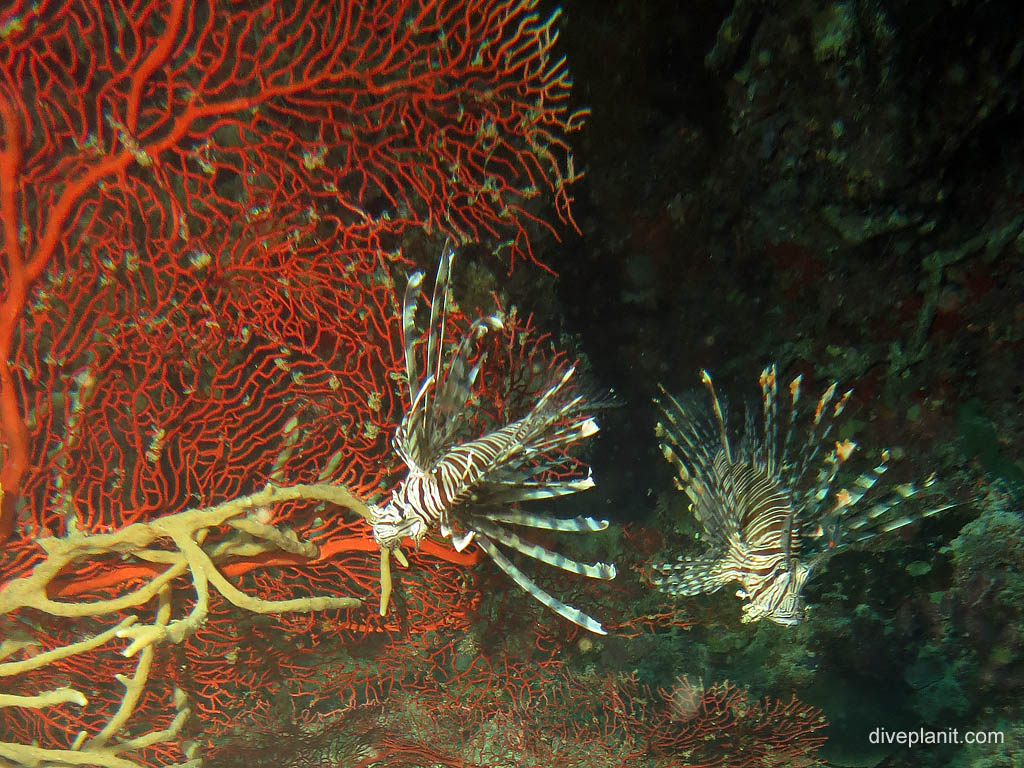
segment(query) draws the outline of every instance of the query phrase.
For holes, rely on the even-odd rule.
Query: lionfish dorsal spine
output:
[[[467,414],[466,404],[472,399],[474,386],[482,366],[487,358],[486,352],[480,354],[474,364],[470,367],[469,362],[474,342],[489,331],[501,329],[503,325],[501,318],[496,315],[475,319],[460,342],[448,363],[447,369],[439,372],[441,378],[434,394],[434,404],[433,408],[435,439],[441,446],[450,443]]]
[[[730,446],[728,435],[727,424],[724,412],[714,386],[712,378],[706,370],[702,369],[701,372],[702,382],[710,393],[712,405],[717,427],[721,448],[727,461],[732,463],[732,452]]]
[[[852,394],[852,390],[846,391],[834,407],[829,409],[838,387],[838,382],[832,382],[818,400],[808,432],[807,438],[801,450],[801,458],[799,470],[794,474],[793,486],[799,486],[820,455],[822,447],[829,438],[833,430],[836,418],[843,412],[848,401]]]
[[[693,463],[697,474],[705,474],[711,473],[714,459],[707,439],[697,431],[696,424],[691,418],[686,424],[680,423],[680,418],[688,418],[687,411],[679,401],[659,384],[659,391],[672,407],[666,407],[655,397],[655,403],[661,406],[665,422],[657,423],[657,435],[663,439],[660,445],[663,455],[675,468],[681,479],[688,483],[696,479],[684,458],[673,446],[673,441],[677,444],[687,459]]]
[[[431,311],[428,329],[425,376],[437,375],[441,368],[441,362],[440,358],[443,350],[443,343],[449,296],[449,282],[454,252],[446,242],[443,250],[439,265],[431,302]]]
[[[764,424],[764,439],[763,444],[765,471],[769,476],[777,473],[776,455],[777,437],[777,397],[776,366],[772,364],[763,370],[759,380],[762,392],[762,409]]]
[[[778,469],[783,472],[789,468],[789,448],[792,443],[795,428],[797,412],[801,394],[802,374],[794,377],[789,384],[790,398],[790,404],[785,435],[779,453],[779,462]]]
[[[424,276],[423,272],[418,271],[409,276],[403,298],[402,313],[403,343],[408,393],[408,400],[411,408],[416,398],[416,390],[418,386],[418,379],[415,350],[414,348],[418,337],[415,328],[416,302]]]

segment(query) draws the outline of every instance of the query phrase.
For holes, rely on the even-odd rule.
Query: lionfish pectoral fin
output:
[[[832,529],[826,526],[825,530],[831,533],[830,547],[837,550],[849,545],[862,543],[881,535],[897,530],[917,521],[933,516],[959,505],[956,501],[925,508],[907,511],[903,503],[923,495],[934,483],[933,478],[928,478],[921,484],[905,483],[893,486],[882,496],[873,500],[865,509],[854,506],[863,498],[874,483],[867,484],[865,472],[854,484],[866,484],[866,489],[852,497],[852,501],[837,506],[832,512]],[[873,472],[881,475],[877,467]]]
[[[469,530],[462,533],[454,534],[451,537],[452,545],[456,552],[461,552],[465,550],[473,540],[475,536],[475,531]]]
[[[484,498],[489,505],[510,504],[517,502],[552,498],[574,494],[592,488],[595,484],[592,475],[589,471],[587,477],[576,480],[559,481],[529,480],[524,473],[510,473],[503,475],[497,473],[498,479],[480,484],[476,494],[476,502]],[[483,514],[489,519],[493,519],[490,514]]]
[[[613,579],[616,575],[615,565],[598,562],[591,564],[577,561],[528,541],[513,533],[483,520],[477,520],[474,524],[478,532],[527,556],[544,563],[578,575],[605,580]]]
[[[521,588],[545,606],[564,618],[596,634],[606,635],[607,631],[595,620],[575,607],[565,604],[539,587],[522,571],[509,560],[487,536],[478,532],[476,539],[479,544],[501,570]]]
[[[558,518],[545,515],[511,510],[491,513],[486,513],[481,516],[492,522],[518,525],[537,529],[572,532],[596,532],[606,530],[609,525],[609,521],[585,516],[580,516],[572,518]]]
[[[862,543],[875,537],[895,531],[908,525],[933,516],[960,505],[959,503],[952,502],[940,506],[895,517],[886,517],[880,522],[871,521],[870,525],[865,522],[871,518],[854,519],[846,528],[849,534],[849,540],[843,543],[855,544]]]
[[[510,503],[543,499],[548,499],[573,494],[591,488],[594,484],[592,480],[585,481],[572,481],[561,483],[549,483],[545,482],[533,484],[521,483],[503,488],[496,488],[489,497],[492,502]]]

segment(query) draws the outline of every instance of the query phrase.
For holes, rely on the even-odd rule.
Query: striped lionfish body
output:
[[[500,548],[504,546],[547,564],[588,577],[610,579],[616,575],[614,565],[581,563],[523,539],[514,529],[525,528],[582,532],[605,530],[608,522],[587,517],[564,519],[507,509],[509,503],[573,494],[593,486],[591,475],[573,480],[550,480],[552,476],[564,477],[570,461],[564,450],[599,431],[588,411],[595,406],[571,388],[575,368],[561,370],[524,416],[475,438],[466,439],[475,420],[471,394],[484,358],[482,354],[473,362],[476,338],[504,326],[500,315],[474,320],[458,343],[449,347],[443,342],[452,254],[446,247],[438,269],[427,333],[419,334],[415,327],[416,302],[424,275],[416,273],[410,277],[403,302],[403,327],[409,406],[393,441],[408,470],[385,504],[374,509],[373,534],[382,549],[394,550],[406,536],[417,543],[435,526],[460,552],[474,540],[515,583],[553,611],[593,632],[605,634],[600,624],[583,612],[558,600],[535,584]],[[418,374],[416,346],[427,345],[422,379]]]
[[[840,483],[840,469],[858,447],[851,440],[836,440],[836,426],[853,391],[838,396],[835,382],[820,396],[812,413],[800,413],[801,376],[790,382],[785,426],[780,437],[776,373],[774,364],[761,372],[762,410],[760,425],[749,411],[740,441],[731,440],[723,406],[706,371],[701,376],[710,396],[710,410],[688,399],[680,401],[661,389],[664,399],[655,399],[665,418],[656,428],[663,454],[676,471],[675,485],[689,497],[694,515],[703,528],[708,549],[703,555],[653,565],[655,584],[668,594],[689,595],[713,592],[733,582],[739,585],[737,596],[744,600],[743,622],[765,619],[784,626],[797,624],[804,616],[802,591],[810,575],[829,556],[847,545],[867,540],[948,508],[951,504],[906,515],[901,504],[934,483],[934,477],[919,486],[904,484],[883,488],[878,482],[889,468],[889,453],[882,450],[880,463],[847,485]]]

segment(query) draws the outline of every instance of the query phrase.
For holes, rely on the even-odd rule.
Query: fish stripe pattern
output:
[[[590,474],[570,480],[568,449],[599,431],[590,411],[603,404],[578,393],[574,387],[575,366],[557,371],[553,382],[537,398],[524,416],[472,439],[460,439],[467,426],[475,422],[473,390],[486,354],[475,355],[476,341],[489,332],[503,328],[503,319],[497,315],[473,320],[455,345],[444,342],[453,252],[446,247],[439,264],[427,334],[419,334],[415,327],[416,305],[423,281],[422,273],[414,273],[407,283],[402,310],[403,334],[409,406],[395,436],[395,448],[408,470],[385,504],[373,508],[373,535],[383,550],[394,550],[407,538],[416,543],[435,528],[460,551],[475,541],[516,584],[553,611],[599,635],[606,632],[598,622],[541,589],[501,551],[499,544],[545,564],[590,578],[610,579],[615,577],[615,565],[581,563],[523,539],[505,526],[584,533],[605,530],[609,522],[586,517],[564,519],[498,508],[502,505],[573,494],[595,485]],[[422,378],[416,361],[425,344]]]
[[[849,404],[852,389],[837,396],[838,384],[831,383],[817,400],[809,418],[799,413],[802,378],[798,375],[790,382],[784,436],[779,442],[779,399],[775,365],[764,368],[759,379],[761,395],[760,426],[749,414],[740,441],[730,440],[726,411],[706,370],[700,376],[709,396],[709,407],[694,399],[676,398],[660,387],[661,396],[655,399],[664,419],[655,426],[663,455],[675,471],[674,485],[688,496],[693,514],[701,526],[709,549],[700,555],[652,564],[652,582],[668,594],[689,596],[714,592],[731,583],[738,584],[744,623],[764,619],[783,625],[794,625],[804,617],[802,590],[812,572],[843,547],[869,540],[950,508],[950,502],[914,511],[902,503],[917,498],[936,483],[932,476],[922,484],[904,483],[884,489],[879,483],[890,467],[890,454],[882,450],[880,462],[839,488],[844,466],[859,446],[849,440],[835,441],[839,420]],[[797,437],[800,423],[806,423],[806,438]],[[798,446],[795,457],[788,454],[794,442]]]

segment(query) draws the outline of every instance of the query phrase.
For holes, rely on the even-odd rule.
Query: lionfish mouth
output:
[[[792,610],[778,611],[768,614],[765,618],[774,623],[783,626],[794,626],[802,622],[804,618],[804,612],[800,607]]]
[[[784,605],[772,607],[753,602],[746,603],[743,607],[744,616],[741,620],[745,623],[753,622],[763,619],[782,626],[795,626],[804,620],[805,614],[801,599],[795,597],[786,600]]]
[[[372,532],[375,542],[383,549],[394,550],[400,547],[402,539],[411,538],[418,541],[416,534],[416,528],[417,520],[404,517],[394,504],[390,503],[384,506],[373,507]]]
[[[777,573],[770,578],[748,586],[756,586],[757,592],[741,590],[736,594],[748,600],[743,607],[744,616],[742,621],[749,622],[765,619],[782,626],[794,626],[806,619],[805,602],[802,596],[802,591],[813,569],[812,565],[794,560],[786,570]]]

